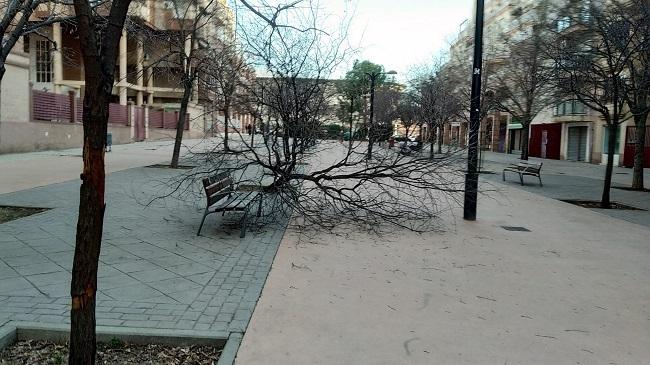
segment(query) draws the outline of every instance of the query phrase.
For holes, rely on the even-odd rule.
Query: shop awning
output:
[[[520,123],[511,123],[509,124],[508,125],[508,129],[522,129],[523,127],[524,126]]]

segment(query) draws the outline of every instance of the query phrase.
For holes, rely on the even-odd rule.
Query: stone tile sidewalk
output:
[[[565,200],[586,200],[599,201],[602,195],[605,166],[578,162],[531,158],[530,162],[543,163],[542,173],[543,187],[540,187],[536,177],[524,177],[525,185],[521,186],[517,175],[507,174],[505,185],[554,199]],[[616,210],[592,209],[599,213],[644,226],[650,227],[650,193],[618,189],[614,187],[631,186],[632,173],[631,169],[616,167],[614,171],[612,188],[610,192],[612,201],[620,202],[644,210]],[[494,172],[494,174],[481,174],[481,180],[491,183],[486,189],[502,191],[502,169],[508,165],[519,162],[518,156],[487,152],[485,156],[485,170]],[[646,181],[650,181],[650,169],[645,169]]]
[[[178,172],[162,169],[136,168],[111,174],[107,178],[107,206],[99,271],[97,316],[99,325],[141,328],[240,332],[245,329],[258,299],[285,228],[279,225],[249,229],[245,238],[240,240],[235,214],[224,216],[210,215],[200,237],[196,235],[205,199],[199,195],[195,201],[182,201],[171,198],[157,200],[145,207],[162,187],[163,182]],[[0,326],[8,321],[23,321],[47,323],[69,323],[69,294],[77,215],[79,182],[75,180],[7,194],[0,195],[0,204],[54,208],[48,211],[0,225]]]

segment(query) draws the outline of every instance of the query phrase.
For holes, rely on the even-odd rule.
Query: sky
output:
[[[355,59],[366,60],[383,65],[387,71],[398,71],[398,81],[407,81],[409,72],[414,66],[433,63],[434,58],[447,51],[451,42],[458,34],[461,24],[472,15],[474,0],[304,0],[308,3],[317,5],[321,29],[330,30],[341,29],[341,23],[345,24],[345,19],[350,19],[348,38],[349,47],[356,50],[355,54],[337,68],[329,77],[340,78],[351,68]],[[289,0],[258,0],[258,3],[265,3],[274,6],[287,4]],[[261,69],[257,72],[264,73]]]
[[[412,66],[432,61],[435,56],[448,49],[450,40],[457,35],[461,22],[470,17],[473,10],[473,0],[326,0],[331,4],[338,3],[348,3],[356,7],[349,34],[351,45],[360,47],[357,58],[381,64],[388,70],[398,71],[398,79],[404,79]]]

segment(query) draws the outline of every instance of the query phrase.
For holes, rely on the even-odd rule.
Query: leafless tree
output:
[[[534,117],[551,104],[554,99],[551,80],[553,76],[552,62],[547,55],[546,50],[548,45],[555,39],[555,34],[548,28],[548,17],[550,9],[548,1],[540,1],[530,10],[526,20],[520,20],[516,22],[516,33],[509,29],[509,34],[503,34],[502,38],[507,46],[505,51],[499,56],[499,62],[488,87],[494,94],[494,102],[497,109],[508,113],[522,124],[522,135],[521,160],[528,160],[529,127]]]
[[[418,109],[418,105],[416,99],[416,95],[412,92],[405,92],[400,95],[397,104],[395,112],[395,116],[399,119],[400,123],[405,130],[405,135],[408,137],[410,134],[411,128],[416,127],[421,125],[421,120],[419,117]]]
[[[627,60],[627,76],[623,80],[626,84],[625,98],[635,123],[634,135],[635,147],[632,189],[644,190],[644,176],[643,171],[645,163],[645,153],[647,121],[650,113],[650,2],[643,0],[632,0],[613,4],[613,11],[621,13],[620,17],[630,24],[630,28],[639,30],[629,35],[630,48],[637,50],[634,55]]]
[[[97,283],[97,273],[102,237],[105,202],[105,162],[104,158],[110,99],[113,86],[118,46],[131,0],[115,0],[95,9],[88,0],[73,0],[79,33],[79,39],[84,63],[85,81],[85,93],[83,109],[83,128],[84,132],[83,153],[83,171],[81,175],[80,199],[75,248],[72,272],[71,295],[72,299],[69,364],[80,365],[94,364],[96,349],[95,314]]]
[[[170,165],[173,169],[178,167],[183,136],[189,104],[193,98],[198,102],[200,82],[202,78],[202,73],[209,63],[213,64],[216,60],[214,56],[218,51],[222,57],[224,48],[232,47],[233,37],[228,24],[222,25],[225,9],[218,0],[201,1],[197,0],[172,0],[164,3],[172,13],[174,21],[169,23],[169,29],[158,31],[141,28],[148,40],[157,44],[159,49],[166,50],[158,54],[157,58],[150,61],[150,68],[155,65],[162,66],[168,72],[172,70],[172,74],[160,76],[173,78],[183,91],[181,98],[176,128],[175,141]],[[219,27],[227,28],[225,32],[219,32]]]
[[[250,85],[253,77],[253,73],[246,62],[242,51],[234,43],[228,44],[222,43],[212,49],[209,54],[209,59],[203,71],[203,76],[205,79],[203,83],[215,99],[215,108],[223,113],[224,117],[224,137],[223,141],[224,151],[229,151],[229,129],[231,125],[230,121],[233,107],[238,107],[252,115],[258,114],[258,110],[244,94],[245,89]]]
[[[442,62],[438,60],[428,67],[422,67],[415,71],[415,74],[410,82],[410,86],[414,91],[418,109],[418,118],[427,126],[429,133],[429,141],[430,145],[429,158],[434,158],[434,145],[437,143],[434,134],[436,130],[438,154],[442,154],[443,135],[442,130],[445,124],[449,123],[454,117],[460,114],[461,110],[461,102],[458,98],[459,94],[454,92],[454,86],[449,76],[442,67]]]
[[[556,47],[551,51],[555,64],[557,81],[555,85],[561,94],[574,97],[591,109],[599,113],[606,124],[609,138],[607,148],[608,158],[601,202],[602,208],[610,208],[610,190],[619,125],[630,117],[631,113],[625,109],[628,67],[631,60],[641,51],[640,44],[630,41],[644,30],[639,23],[631,23],[614,5],[602,6],[590,3],[572,3],[563,9],[563,17],[559,19],[561,25],[558,41],[554,43]]]
[[[369,126],[369,144],[386,140],[393,133],[393,124],[398,118],[402,117],[402,125],[408,130],[416,123],[414,109],[414,105],[407,105],[399,86],[394,83],[386,83],[376,89],[374,103],[374,119],[373,124]]]
[[[455,204],[456,193],[462,190],[460,174],[455,167],[454,155],[444,159],[432,160],[425,156],[405,156],[393,150],[378,148],[371,159],[366,158],[366,146],[360,142],[350,145],[321,140],[320,133],[331,117],[337,94],[336,84],[328,76],[348,54],[345,30],[327,29],[323,26],[317,2],[304,2],[302,7],[286,9],[292,15],[277,15],[274,7],[255,7],[267,19],[292,19],[292,27],[274,27],[275,21],[247,22],[241,36],[247,60],[265,70],[266,75],[247,87],[246,94],[251,103],[261,105],[264,117],[271,116],[271,136],[252,143],[237,130],[231,137],[232,151],[225,154],[220,146],[197,157],[204,165],[185,175],[179,185],[226,169],[239,178],[240,183],[256,186],[263,194],[265,203],[272,206],[262,219],[277,219],[291,214],[314,229],[318,227],[329,229],[348,224],[378,231],[392,224],[421,232],[435,227],[435,218],[444,207]],[[385,85],[386,103],[379,102],[376,106],[378,122],[390,124],[395,118],[395,110],[400,92],[395,85]]]

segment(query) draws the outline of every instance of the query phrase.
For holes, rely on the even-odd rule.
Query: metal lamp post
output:
[[[480,122],[482,67],[483,29],[484,0],[477,0],[476,9],[476,20],[474,40],[474,57],[472,83],[469,134],[468,159],[467,170],[465,178],[464,211],[464,220],[476,221],[478,180],[478,134]]]
[[[381,75],[394,75],[398,73],[392,70],[387,72],[371,72],[366,74],[369,78],[371,82],[370,89],[370,117],[368,131],[368,137],[369,139],[368,144],[367,159],[370,159],[372,156],[373,138],[371,132],[373,126],[374,120],[374,102],[376,79]]]

